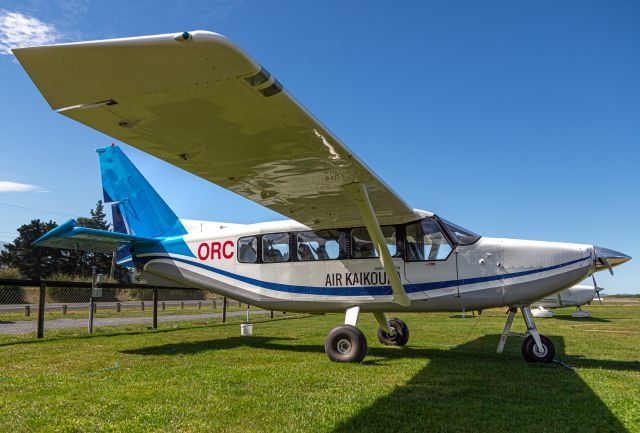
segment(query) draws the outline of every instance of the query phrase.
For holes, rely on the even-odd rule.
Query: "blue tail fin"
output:
[[[126,156],[119,147],[113,145],[109,147],[98,149],[104,197],[105,203],[112,203],[114,230],[132,235],[146,237],[159,237],[178,236],[186,234],[186,230],[176,215]]]

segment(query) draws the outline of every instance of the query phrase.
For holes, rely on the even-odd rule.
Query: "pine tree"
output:
[[[91,275],[94,266],[97,273],[109,275],[112,261],[112,254],[108,253],[99,253],[79,251],[78,263],[77,268],[74,273],[85,276]],[[79,217],[77,220],[78,226],[101,230],[110,230],[110,225],[107,221],[102,200],[98,200],[95,208],[90,211],[91,217]]]
[[[29,224],[25,224],[18,228],[19,236],[11,243],[5,245],[5,250],[0,253],[0,265],[19,269],[21,274],[30,279],[39,279],[60,272],[60,265],[64,262],[61,251],[57,249],[41,247],[37,248],[32,245],[34,241],[58,225],[53,221],[45,222],[38,219],[34,219]]]

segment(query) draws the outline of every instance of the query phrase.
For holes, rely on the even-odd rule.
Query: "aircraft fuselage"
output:
[[[375,252],[354,249],[354,244],[365,245],[357,236],[364,237],[364,232],[356,228],[328,230],[326,246],[334,248],[332,253],[304,255],[307,246],[320,248],[313,240],[312,230],[292,220],[248,225],[185,223],[190,234],[163,240],[161,252],[156,246],[152,251],[138,247],[133,256],[133,263],[142,271],[150,284],[163,285],[183,285],[205,289],[267,309],[308,312],[344,312],[349,306],[358,305],[362,311],[453,311],[482,309],[495,307],[528,305],[538,299],[572,286],[595,271],[594,247],[589,245],[482,237],[468,245],[457,245],[440,222],[430,215],[424,218],[439,224],[443,234],[420,245],[419,257],[411,256],[409,249],[415,249],[410,224],[388,226],[389,247],[396,270],[411,301],[410,307],[403,307],[394,302],[389,280]],[[247,244],[256,250],[247,256]],[[438,241],[440,250],[433,253]],[[266,253],[277,251],[276,256]]]

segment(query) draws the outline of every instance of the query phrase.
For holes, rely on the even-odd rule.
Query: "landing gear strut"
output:
[[[529,307],[520,308],[527,327],[527,332],[523,334],[509,332],[517,310],[516,306],[509,309],[507,320],[497,349],[497,353],[502,353],[508,336],[516,336],[523,337],[522,352],[523,356],[527,362],[539,362],[548,363],[554,360],[555,353],[555,349],[551,340],[544,336],[539,334]]]

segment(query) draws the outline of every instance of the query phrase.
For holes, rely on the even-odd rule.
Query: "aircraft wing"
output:
[[[192,33],[174,34],[16,49],[14,53],[52,108],[69,117],[313,228],[363,226],[362,219],[357,206],[343,186],[355,183],[364,183],[379,224],[405,222],[418,218],[413,210],[362,162],[336,137],[309,113],[259,64],[223,36],[209,32],[197,31]]]

